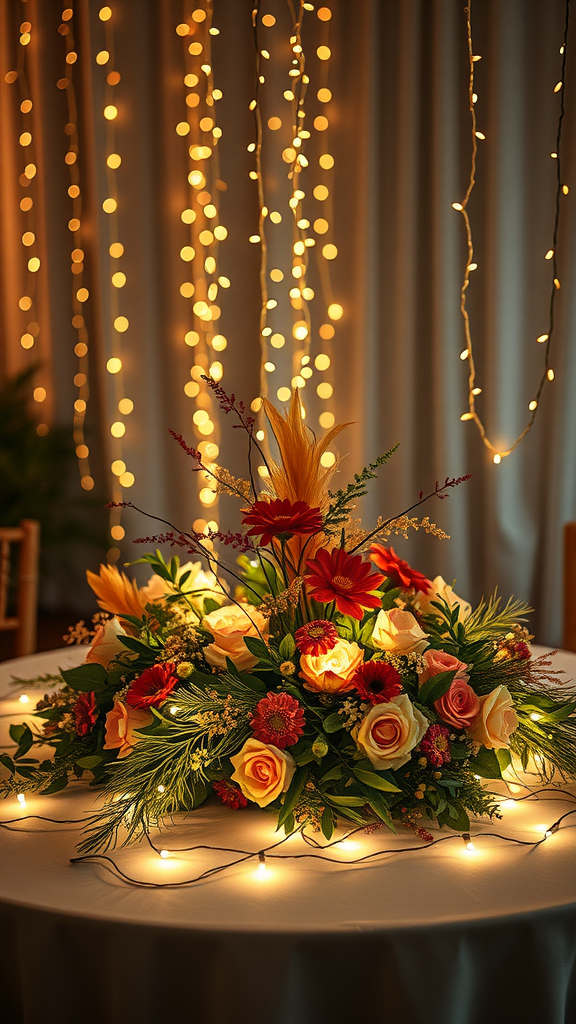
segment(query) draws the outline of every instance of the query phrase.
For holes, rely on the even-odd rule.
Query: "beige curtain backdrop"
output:
[[[345,309],[330,350],[334,398],[328,405],[315,397],[315,377],[305,391],[312,426],[322,408],[332,408],[338,420],[355,421],[339,441],[341,486],[365,463],[398,441],[399,451],[374,485],[361,510],[365,523],[400,512],[444,477],[473,472],[471,481],[421,510],[451,534],[449,543],[417,535],[396,548],[430,576],[440,573],[473,601],[494,588],[528,598],[537,609],[532,623],[540,643],[559,644],[561,633],[561,532],[563,522],[576,517],[576,268],[574,198],[576,194],[576,11],[571,26],[562,161],[571,194],[563,201],[558,253],[560,288],[552,362],[557,379],[546,389],[535,427],[515,454],[495,468],[473,425],[459,421],[467,406],[467,369],[458,356],[464,346],[458,294],[466,254],[461,217],[450,207],[465,191],[470,166],[465,23],[462,0],[332,0],[329,147],[336,161],[332,179],[334,238],[340,254],[331,266],[333,296]],[[125,247],[122,307],[131,325],[123,339],[126,394],[135,400],[125,439],[125,460],[137,479],[126,498],[185,527],[203,511],[187,458],[167,435],[169,426],[193,439],[191,401],[183,392],[193,358],[181,339],[188,328],[190,301],[182,299],[180,248],[188,240],[179,213],[187,204],[187,150],[173,128],[185,116],[183,47],[174,29],[193,8],[176,0],[115,0],[113,6],[118,86],[117,148],[124,160],[118,173],[120,236]],[[478,119],[486,138],[479,153],[478,182],[470,208],[478,263],[469,294],[479,378],[484,391],[479,404],[491,437],[504,447],[524,426],[541,371],[542,349],[534,339],[546,330],[551,277],[543,256],[551,244],[555,191],[555,143],[564,0],[474,0],[474,49],[484,59],[477,65]],[[55,86],[64,69],[64,46],[58,33],[62,4],[53,0],[0,0],[0,240],[2,375],[12,374],[40,355],[52,419],[71,423],[76,334],[71,325],[70,246],[65,96]],[[258,206],[247,145],[255,138],[249,102],[255,92],[251,0],[214,0],[214,23],[221,31],[212,44],[215,83],[225,93],[218,107],[221,175],[229,187],[222,195],[222,220],[230,234],[220,250],[220,271],[231,279],[229,292],[221,293],[224,385],[249,402],[260,392],[259,247],[247,241],[257,228]],[[94,57],[104,44],[99,2],[76,0],[74,20],[78,55],[75,78],[79,106],[80,170],[85,202],[85,280],[91,294],[85,310],[91,342],[88,430],[97,490],[110,493],[109,423],[115,418],[111,376],[105,371],[110,327],[105,163],[103,74]],[[23,168],[17,90],[3,81],[16,59],[19,23],[27,18],[33,25],[28,61],[38,168],[37,230],[42,262],[37,283],[38,340],[33,355],[19,346],[26,316],[17,308],[24,281],[18,177]],[[274,60],[286,57],[291,12],[285,0],[264,0],[260,11],[277,17],[270,44],[269,90],[263,90],[265,117],[281,111],[283,79]],[[286,171],[276,139],[266,134],[263,153],[266,190],[281,199]],[[219,424],[222,463],[242,475],[242,439],[225,418]],[[121,561],[135,557],[129,539],[152,530],[151,524],[128,512]],[[291,351],[279,352],[269,390],[290,382]],[[270,237],[272,256],[287,266],[290,238],[283,228]],[[304,44],[313,55],[322,29],[315,15],[305,15]],[[316,331],[326,317],[318,300],[312,303],[312,354],[326,350]],[[222,528],[238,527],[234,500],[223,497],[218,515]],[[320,214],[308,195],[310,219]]]

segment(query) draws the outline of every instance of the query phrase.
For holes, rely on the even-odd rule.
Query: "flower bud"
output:
[[[194,670],[194,665],[189,662],[184,661],[178,664],[176,671],[177,676],[181,679],[186,679],[191,675]]]
[[[315,741],[312,747],[312,752],[315,757],[322,758],[328,753],[329,747],[326,741],[322,738],[318,737]]]

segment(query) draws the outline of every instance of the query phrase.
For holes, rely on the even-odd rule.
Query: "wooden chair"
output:
[[[17,657],[33,653],[36,648],[38,590],[38,573],[40,530],[40,523],[34,520],[22,520],[18,527],[0,527],[0,631],[16,630],[15,653]],[[8,616],[8,610],[10,567],[10,544],[20,544],[16,585],[16,615]]]
[[[576,522],[569,522],[564,525],[564,619],[563,648],[572,651],[576,651]]]

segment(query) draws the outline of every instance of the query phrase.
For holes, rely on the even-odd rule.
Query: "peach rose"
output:
[[[416,603],[421,612],[432,614],[438,614],[438,609],[432,607],[431,602],[435,601],[444,600],[451,609],[458,604],[459,610],[458,616],[459,620],[464,620],[470,615],[472,610],[471,605],[456,594],[451,586],[446,583],[442,576],[436,576],[432,582],[432,590],[426,594],[418,594]]]
[[[257,664],[258,658],[251,653],[244,643],[244,636],[259,637],[259,632],[266,640],[268,633],[268,620],[255,607],[246,605],[246,611],[237,605],[228,605],[213,611],[203,618],[202,625],[214,636],[214,642],[206,647],[204,653],[209,664],[218,668],[225,669],[227,656],[239,670],[249,670]]]
[[[415,617],[409,612],[397,608],[393,608],[387,611],[383,610],[378,614],[371,639],[374,646],[382,650],[399,654],[422,653],[428,644],[428,638],[419,625]]]
[[[422,713],[413,706],[407,694],[399,694],[388,703],[375,705],[366,714],[357,730],[352,731],[358,746],[366,755],[376,769],[397,769],[409,760],[412,751],[419,743],[427,730],[429,723]]]
[[[134,732],[151,724],[154,716],[146,710],[133,708],[120,701],[115,701],[113,708],[106,716],[104,750],[118,749],[118,758],[124,758],[129,754],[138,739]]]
[[[244,796],[264,808],[288,789],[296,767],[293,757],[286,751],[281,750],[274,745],[266,744],[254,738],[248,738],[238,754],[229,758],[236,769],[230,779],[239,785]]]
[[[223,589],[214,573],[204,571],[201,566],[201,562],[187,562],[179,568],[177,576],[178,583],[186,571],[191,573],[182,585],[182,592],[190,595],[190,601],[195,609],[201,610],[205,598],[209,598],[221,604],[227,599],[227,595]],[[153,574],[141,593],[149,603],[162,603],[167,595],[175,592],[173,585],[156,574]]]
[[[427,667],[419,677],[419,687],[430,678],[438,674],[449,671],[455,671],[458,678],[468,682],[469,676],[467,671],[468,665],[455,657],[443,651],[430,648],[424,652],[423,657]]]
[[[314,691],[332,693],[344,692],[351,689],[351,679],[356,670],[363,661],[363,652],[355,642],[350,642],[340,638],[334,647],[325,654],[316,656],[302,654],[300,662],[300,676],[305,680],[304,688]]]
[[[474,741],[488,748],[497,749],[509,746],[510,737],[519,724],[517,715],[514,709],[512,697],[505,685],[500,685],[488,694],[479,698],[480,709],[477,719],[468,729],[469,734]]]
[[[127,653],[127,649],[118,638],[127,635],[116,617],[97,627],[92,644],[85,659],[85,663],[97,663],[107,669],[112,659],[123,653]]]

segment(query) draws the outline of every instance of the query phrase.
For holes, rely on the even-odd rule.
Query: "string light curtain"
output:
[[[538,609],[534,624],[539,640],[555,644],[561,637],[561,524],[576,517],[576,408],[570,398],[576,384],[574,271],[575,78],[568,59],[565,101],[562,215],[556,253],[561,288],[556,298],[554,384],[543,391],[535,427],[512,455],[496,468],[473,428],[460,420],[468,398],[467,366],[458,358],[465,345],[459,307],[466,241],[452,203],[465,195],[470,166],[469,68],[464,10],[456,0],[372,0],[311,3],[301,19],[301,43],[290,43],[301,6],[297,0],[215,0],[211,62],[221,98],[217,102],[219,178],[228,185],[219,195],[218,220],[229,232],[218,254],[218,274],[231,280],[213,302],[222,309],[217,325],[228,346],[210,357],[223,363],[225,386],[250,402],[261,393],[261,360],[276,364],[266,375],[269,396],[281,406],[277,391],[302,375],[308,425],[320,432],[322,414],[357,423],[337,440],[342,460],[337,481],[347,483],[348,468],[400,442],[400,450],[381,476],[363,510],[367,518],[407,505],[435,480],[472,471],[473,479],[429,512],[453,537],[447,544],[415,536],[401,552],[432,574],[458,580],[458,591],[475,599],[495,586],[527,596]],[[111,423],[125,421],[121,458],[135,481],[123,496],[185,527],[216,515],[198,501],[199,486],[168,427],[197,442],[197,398],[184,393],[198,348],[185,342],[196,296],[185,297],[181,249],[192,241],[181,215],[190,205],[190,144],[175,128],[195,111],[186,105],[187,40],[176,31],[207,3],[113,1],[114,66],[123,76],[117,87],[117,196],[125,285],[116,291],[130,327],[121,337],[124,393],[135,405],[129,416],[111,415],[108,341],[113,321],[109,229],[106,131],[107,69],[95,59],[107,47],[99,3],[75,0],[74,11],[82,214],[83,284],[90,292],[82,311],[90,335],[89,412],[98,413],[99,431],[87,437],[94,483],[111,480]],[[554,210],[558,63],[564,23],[564,0],[487,1],[474,7],[475,83],[486,141],[470,207],[478,268],[468,297],[477,372],[483,387],[483,420],[498,451],[521,431],[541,373],[542,346],[535,343],[549,298],[542,257],[549,249]],[[2,0],[0,95],[4,149],[0,222],[3,253],[22,253],[18,177],[23,171],[21,113],[4,75],[14,69],[19,27],[25,19],[33,25],[26,57],[35,91],[31,133],[38,148],[36,236],[42,248],[36,303],[42,350],[55,417],[72,425],[78,337],[70,301],[70,205],[63,93],[55,85],[63,75],[62,10],[33,0]],[[1,266],[3,372],[13,372],[32,357],[19,341],[28,321],[17,303],[26,289],[9,257]],[[263,198],[251,173],[256,170],[254,109],[256,64],[253,11],[257,5],[261,71]],[[308,82],[303,118],[296,118],[286,79],[301,44]],[[218,461],[241,473],[240,438],[209,415],[220,435]],[[283,150],[300,148],[309,164],[298,173],[303,193],[297,219],[288,203],[295,191]],[[290,288],[312,288],[309,336],[295,339],[292,328],[307,316],[291,304]],[[266,206],[267,297],[279,303],[261,318],[260,245],[262,206]],[[134,557],[129,539],[148,530],[132,513],[123,513],[120,561]],[[236,525],[233,499],[220,496],[217,521],[222,529]],[[311,136],[294,148],[293,127],[300,119]],[[307,261],[305,280],[291,276],[298,255]],[[319,259],[324,245],[335,245],[337,259]],[[292,247],[308,238],[316,242],[300,255]],[[328,399],[316,393],[324,381],[334,390]],[[324,200],[313,195],[317,185],[329,190]],[[318,271],[329,269],[329,288]]]

